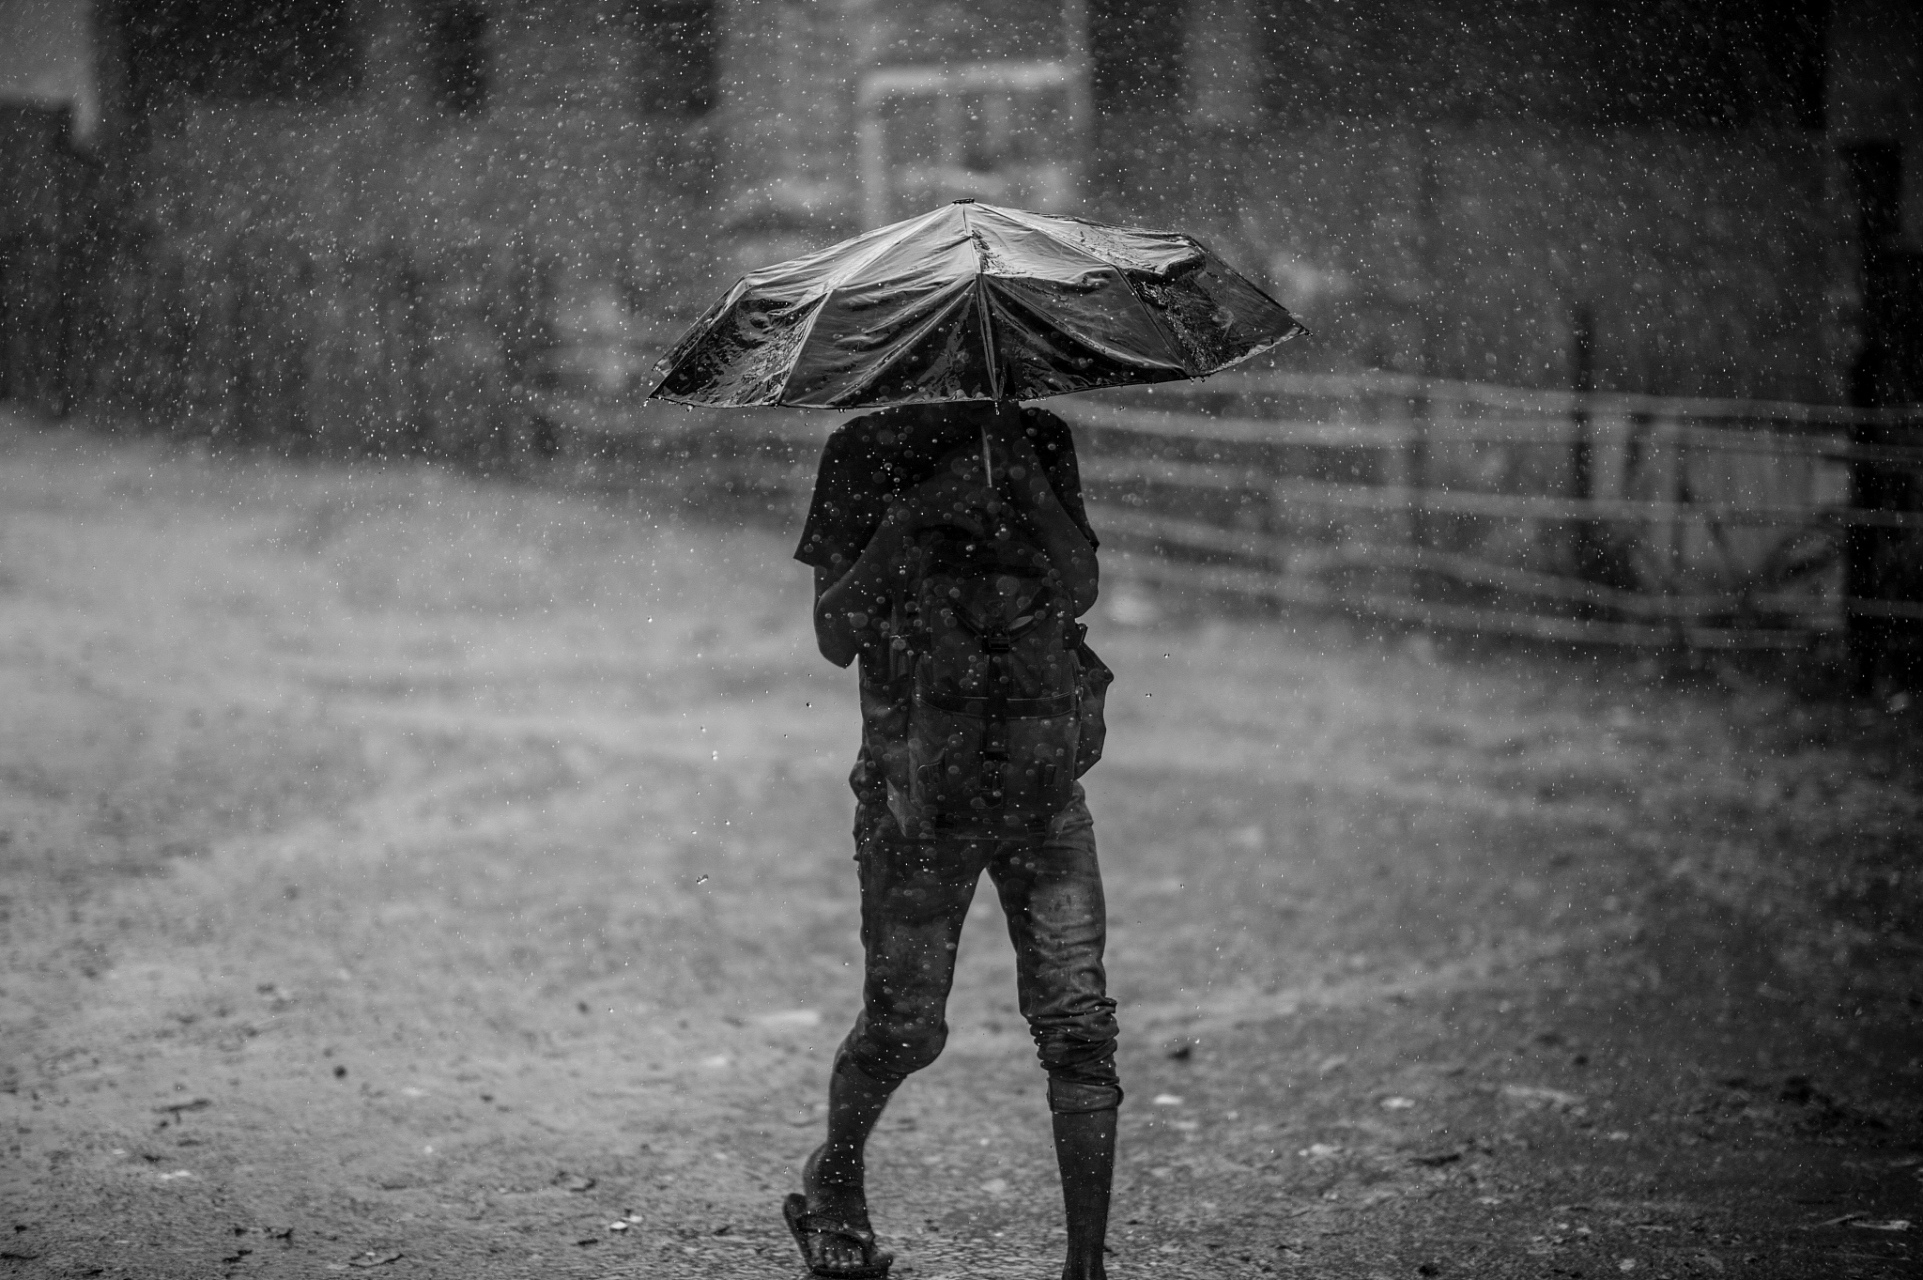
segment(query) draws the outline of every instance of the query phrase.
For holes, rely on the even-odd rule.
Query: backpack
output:
[[[896,602],[886,626],[887,664],[883,688],[862,690],[870,748],[882,767],[890,810],[905,836],[1039,837],[1074,797],[1073,782],[1099,759],[1104,739],[1103,704],[1112,673],[1086,645],[1086,631],[1047,580],[1045,558],[1019,541],[976,540],[958,530],[935,529],[918,537],[916,588]]]

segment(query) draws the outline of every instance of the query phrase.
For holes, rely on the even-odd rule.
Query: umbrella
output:
[[[993,206],[966,199],[745,276],[672,348],[651,396],[687,404],[847,409],[921,403],[1028,400],[1097,388],[1203,377],[1305,332],[1286,310],[1191,236]]]

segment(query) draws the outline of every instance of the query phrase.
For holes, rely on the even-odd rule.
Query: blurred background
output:
[[[690,410],[646,400],[656,360],[740,273],[960,196],[1193,232],[1303,318],[1311,334],[1209,380],[1064,397],[1104,564],[1090,640],[1116,670],[1106,757],[1086,780],[1101,839],[1126,1085],[1113,1263],[1117,1276],[1913,1276],[1923,1172],[1923,204],[1923,16],[1897,0],[0,0],[0,1205],[0,1273],[303,1276],[366,1267],[445,1277],[769,1276],[794,1263],[776,1208],[817,1135],[828,1059],[858,1005],[859,946],[845,779],[860,727],[853,680],[815,653],[806,571],[789,560],[831,413]],[[991,893],[970,913],[943,1059],[903,1090],[877,1138],[870,1187],[904,1280],[1057,1275],[1054,1157]]]
[[[1511,6],[1240,0],[525,0],[9,0],[4,45],[9,253],[57,241],[68,315],[16,313],[35,292],[25,264],[9,265],[9,378],[55,396],[129,397],[179,413],[239,414],[238,430],[334,437],[451,435],[451,386],[509,427],[511,396],[549,382],[586,396],[633,394],[658,353],[734,273],[964,194],[1017,205],[1193,228],[1317,324],[1316,368],[1371,368],[1567,389],[1581,331],[1596,389],[1844,401],[1864,342],[1892,341],[1911,370],[1917,354],[1866,301],[1865,258],[1913,308],[1923,197],[1915,15],[1887,0],[1651,0]],[[256,403],[210,403],[223,333],[257,328],[264,367],[247,375]],[[62,343],[65,364],[16,349],[35,330]],[[191,386],[150,387],[172,363]]]
[[[335,454],[421,453],[493,465],[590,465],[670,448],[692,432],[763,457],[752,484],[798,496],[824,422],[792,414],[684,416],[642,407],[655,361],[737,274],[962,195],[1197,233],[1306,319],[1314,333],[1236,383],[1067,401],[1094,449],[1123,456],[1096,478],[1118,533],[1167,560],[1215,566],[1224,590],[1541,637],[1746,648],[1847,643],[1865,682],[1908,670],[1923,599],[1916,547],[1913,403],[1923,378],[1923,134],[1918,17],[1887,0],[1651,0],[1511,6],[1236,0],[527,0],[8,0],[0,49],[0,395],[57,415],[77,408],[185,437]]]

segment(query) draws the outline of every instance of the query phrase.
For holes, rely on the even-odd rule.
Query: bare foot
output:
[[[823,1174],[820,1167],[823,1148],[817,1148],[804,1163],[802,1174],[803,1190],[809,1213],[872,1237],[872,1228],[862,1182],[858,1175],[852,1182],[844,1178],[832,1180]],[[831,1268],[844,1269],[862,1266],[869,1260],[860,1246],[843,1238],[828,1236],[822,1240],[822,1261]]]

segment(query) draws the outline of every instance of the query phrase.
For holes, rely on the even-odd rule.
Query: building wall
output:
[[[1837,0],[1830,35],[1830,78],[1827,97],[1828,128],[1833,139],[1844,147],[1867,142],[1892,142],[1902,148],[1901,241],[1908,250],[1923,250],[1923,10],[1902,0]]]
[[[1074,58],[1066,15],[1075,5],[1031,0],[851,0],[837,5],[800,0],[732,0],[727,10],[722,180],[737,265],[745,270],[860,231],[864,222],[862,176],[858,162],[859,90],[863,77],[886,68],[952,69],[1001,61],[1065,61]]]
[[[277,98],[167,89],[129,51],[136,20],[188,0],[100,0],[101,151],[130,269],[113,277],[95,392],[110,402],[227,432],[436,447],[524,447],[543,396],[614,403],[638,396],[653,358],[738,271],[849,235],[862,225],[855,94],[863,76],[881,68],[1047,58],[1087,67],[1095,110],[1079,205],[1094,216],[1194,228],[1305,317],[1316,333],[1284,354],[1291,366],[1396,368],[1548,386],[1569,385],[1578,315],[1592,320],[1598,387],[1840,399],[1857,339],[1854,217],[1829,136],[1811,127],[1807,51],[1775,49],[1740,75],[1643,50],[1641,97],[1603,86],[1571,34],[1594,6],[1405,8],[1378,0],[1089,0],[1085,40],[1066,21],[1077,6],[978,0],[261,0],[266,5],[346,6],[357,56],[330,81]],[[1915,96],[1913,55],[1873,56],[1859,36],[1884,0],[1845,0],[1830,34],[1853,51],[1832,64],[1871,69],[1816,95],[1814,110],[1858,131],[1901,117]],[[480,103],[450,106],[429,18],[463,4],[486,21]],[[713,9],[712,111],[659,101],[694,68],[689,21]],[[1745,6],[1710,7],[1744,40]],[[1801,20],[1806,0],[1771,0],[1768,12]]]
[[[1834,400],[1843,396],[1854,342],[1853,223],[1831,153],[1820,137],[1641,134],[1583,137],[1541,126],[1472,125],[1412,132],[1364,122],[1244,137],[1216,182],[1173,185],[1157,194],[1162,217],[1200,229],[1306,319],[1315,335],[1285,355],[1291,367],[1380,368],[1531,386],[1571,386],[1576,316],[1586,311],[1594,320],[1596,386],[1606,389]]]
[[[78,138],[90,138],[97,113],[89,28],[91,0],[12,0],[0,5],[0,104],[17,103],[73,108],[73,132]]]
[[[74,106],[0,101],[0,253],[0,397],[18,400],[49,412],[65,412],[85,371],[87,351],[82,313],[70,303],[97,264],[92,197],[98,168],[73,145],[76,111]]]
[[[1678,69],[1666,93],[1630,101],[1598,87],[1563,30],[1588,12],[1579,5],[1511,13],[1470,7],[1461,23],[1390,22],[1382,6],[1190,0],[1185,66],[1162,96],[1182,105],[1139,125],[1133,103],[1157,97],[1150,85],[1116,103],[1097,94],[1107,170],[1094,199],[1104,214],[1193,226],[1305,317],[1315,335],[1284,354],[1291,367],[1377,367],[1536,386],[1571,385],[1577,315],[1593,319],[1595,384],[1608,389],[1842,400],[1859,335],[1854,207],[1830,137],[1803,118],[1824,103],[1804,85],[1801,115],[1753,85],[1705,94]],[[1783,55],[1782,92],[1802,63]]]
[[[350,84],[263,100],[129,85],[124,43],[142,34],[126,9],[104,11],[106,62],[122,72],[110,85],[104,143],[132,259],[143,267],[126,282],[121,364],[103,372],[101,394],[239,435],[294,433],[332,445],[369,437],[411,447],[518,447],[536,397],[554,390],[589,399],[630,398],[648,375],[642,358],[692,317],[711,282],[718,228],[711,215],[716,151],[711,118],[649,109],[649,30],[626,0],[486,0],[482,98],[465,111],[436,100],[432,5],[409,0],[349,0],[357,57]]]

